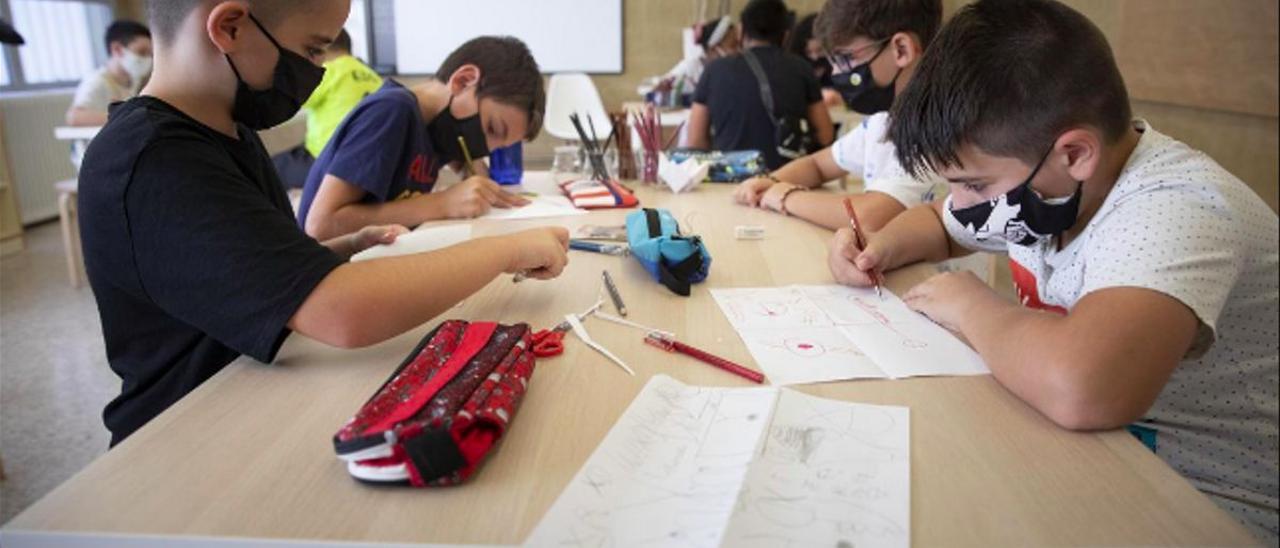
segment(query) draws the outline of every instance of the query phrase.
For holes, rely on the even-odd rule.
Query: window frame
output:
[[[73,88],[78,84],[78,80],[73,80],[38,83],[34,84],[27,82],[25,73],[17,46],[4,45],[0,47],[3,51],[3,61],[9,77],[9,82],[0,86],[0,92],[22,92]],[[73,3],[105,5],[111,12],[113,19],[118,19],[120,15],[117,0],[60,0]],[[0,18],[13,22],[11,7],[8,0],[0,0]],[[106,57],[99,48],[95,47],[92,51],[96,64],[100,65]]]

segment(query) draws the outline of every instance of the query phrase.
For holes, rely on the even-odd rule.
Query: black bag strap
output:
[[[650,238],[657,238],[662,236],[660,220],[659,215],[656,209],[646,208],[643,210],[646,217],[648,232]]]
[[[467,462],[447,429],[427,430],[418,436],[404,441],[403,446],[412,464],[417,470],[424,483],[427,483],[450,474],[466,466]]]
[[[687,297],[691,295],[691,277],[702,268],[703,262],[702,251],[695,246],[694,253],[680,262],[670,266],[660,258],[659,263],[660,282],[671,291],[679,295]]]
[[[776,131],[779,127],[779,123],[776,112],[773,94],[766,75],[757,58],[747,49],[743,49],[742,54],[747,63],[754,75],[759,85],[761,98],[769,118]]]

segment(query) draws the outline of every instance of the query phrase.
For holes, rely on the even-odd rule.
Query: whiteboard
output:
[[[394,2],[397,73],[406,74],[433,74],[451,51],[472,38],[485,35],[510,35],[521,39],[528,45],[543,72],[621,73],[623,69],[622,0],[398,0]]]

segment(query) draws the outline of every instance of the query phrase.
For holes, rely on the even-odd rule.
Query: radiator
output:
[[[19,216],[24,226],[58,217],[57,194],[54,188],[54,182],[75,177],[75,170],[70,161],[70,143],[54,139],[53,128],[65,124],[65,114],[71,100],[71,90],[6,94],[0,98],[0,118],[3,122],[4,142],[7,146],[14,186],[17,192]]]

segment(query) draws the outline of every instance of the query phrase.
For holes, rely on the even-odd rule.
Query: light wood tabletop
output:
[[[471,481],[459,487],[432,489],[373,487],[354,481],[334,454],[330,437],[378,387],[437,321],[375,347],[352,351],[335,350],[298,335],[291,336],[273,366],[241,358],[5,526],[8,542],[33,533],[175,535],[352,541],[513,544],[522,542],[648,379],[659,372],[698,386],[747,386],[749,382],[686,357],[665,353],[644,344],[639,331],[597,320],[586,321],[591,335],[638,370],[632,378],[569,335],[564,355],[539,361],[526,397],[504,442]],[[1245,545],[1255,542],[1242,527],[1124,431],[1073,433],[1055,426],[987,376],[853,381],[798,387],[809,394],[851,401],[911,407],[911,539],[915,545]],[[673,331],[684,341],[755,368],[754,362],[707,289],[832,282],[825,260],[829,232],[793,219],[732,204],[730,186],[704,185],[679,197],[655,188],[636,188],[644,206],[670,208],[687,231],[702,235],[713,257],[710,278],[686,298],[674,295],[648,277],[636,260],[574,251],[566,274],[554,281],[513,283],[508,275],[499,278],[442,317],[550,326],[597,301],[602,269],[610,269],[635,321]],[[620,224],[628,211],[602,211],[572,218],[476,223],[477,234],[501,233],[536,225]],[[933,273],[933,268],[919,265],[889,275],[888,286],[899,293]],[[764,241],[735,240],[733,227],[746,224],[765,226]],[[404,291],[431,291],[435,281],[424,280]]]

